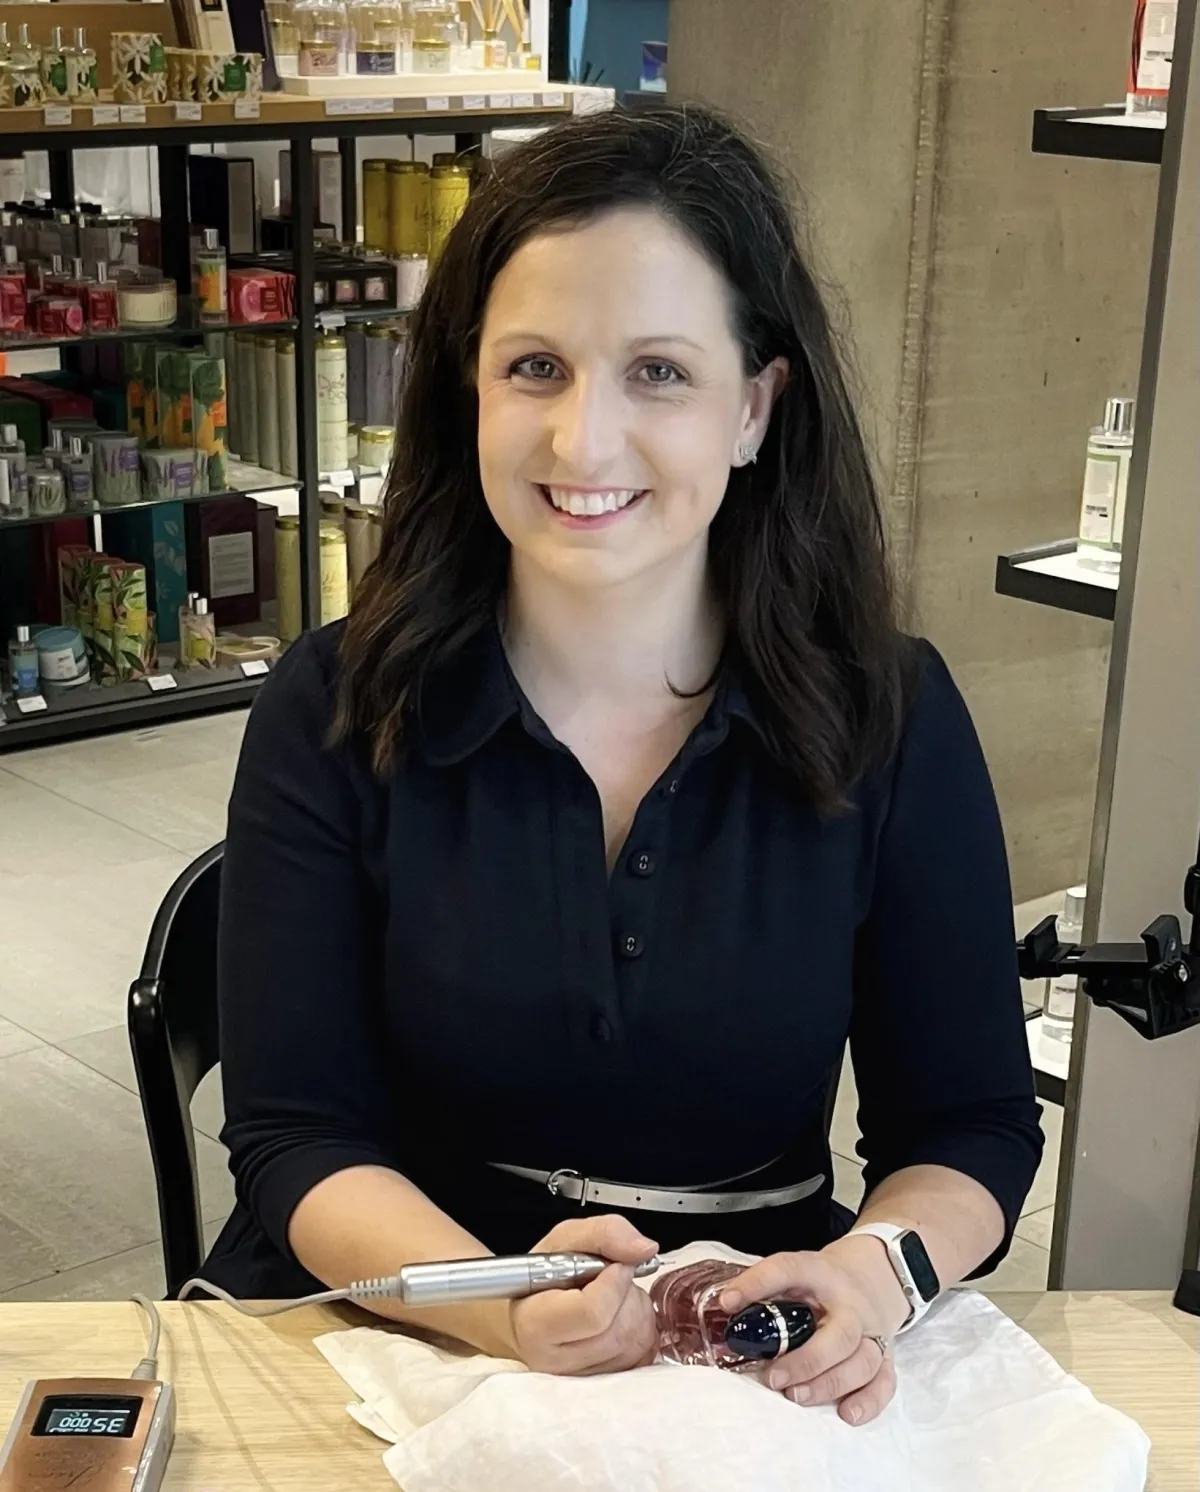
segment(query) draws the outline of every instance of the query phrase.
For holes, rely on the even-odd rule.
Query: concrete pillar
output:
[[[1129,0],[1015,0],[999,7],[993,0],[753,0],[671,0],[671,98],[706,100],[739,117],[772,151],[792,178],[822,266],[842,289],[862,385],[865,422],[876,452],[895,562],[906,589],[914,626],[942,649],[972,708],[1002,803],[1018,900],[1061,888],[1086,873],[1110,625],[994,595],[995,555],[1075,532],[1086,437],[1110,393],[1135,393],[1155,199],[1155,168],[1034,156],[1028,150],[1033,108],[1106,102],[1121,97],[1131,14]]]

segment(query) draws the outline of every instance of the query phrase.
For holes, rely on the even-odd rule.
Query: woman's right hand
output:
[[[535,1252],[584,1252],[615,1261],[582,1289],[551,1290],[510,1303],[510,1323],[516,1356],[534,1371],[560,1375],[579,1375],[617,1372],[653,1362],[657,1345],[656,1316],[648,1294],[634,1283],[634,1266],[653,1258],[658,1248],[623,1217],[610,1215],[567,1221],[556,1226],[535,1247]]]

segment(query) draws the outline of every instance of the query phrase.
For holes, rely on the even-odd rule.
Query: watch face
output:
[[[940,1292],[940,1282],[919,1235],[913,1231],[908,1231],[898,1240],[900,1249],[922,1300],[927,1304],[933,1301]]]

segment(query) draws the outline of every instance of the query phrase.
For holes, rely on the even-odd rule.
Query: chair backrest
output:
[[[195,860],[172,884],[154,918],[140,974],[130,988],[127,1012],[129,1033],[156,1180],[168,1294],[172,1296],[200,1266],[203,1250],[199,1188],[190,1102],[202,1078],[219,1061],[216,944],[222,845],[218,845]]]

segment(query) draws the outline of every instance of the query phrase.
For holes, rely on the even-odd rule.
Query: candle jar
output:
[[[266,0],[268,17],[276,61],[280,72],[289,75],[297,71],[298,33],[291,0]]]
[[[450,72],[453,52],[459,42],[459,19],[456,5],[450,0],[415,0],[413,7],[413,69],[415,73],[437,74]]]
[[[399,5],[392,0],[351,0],[348,12],[355,72],[360,75],[394,75],[399,71],[401,15]]]
[[[298,36],[298,71],[301,76],[325,77],[338,75],[342,70],[342,57],[345,44],[346,16],[344,7],[336,0],[297,0],[294,10]]]

